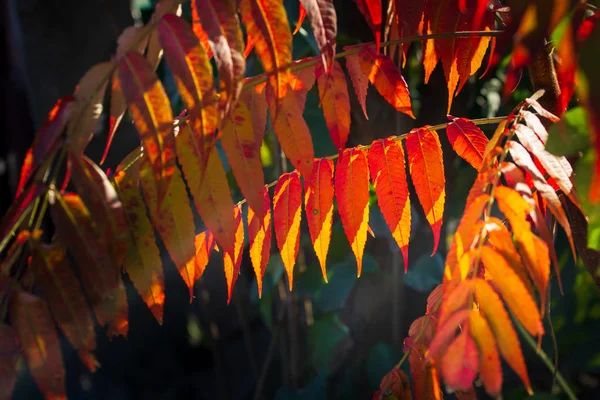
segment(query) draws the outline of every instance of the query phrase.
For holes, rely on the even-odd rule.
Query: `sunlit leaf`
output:
[[[369,80],[369,71],[363,71],[358,52],[345,56],[346,62],[346,68],[348,69],[348,73],[355,91],[357,99],[362,109],[366,119],[368,119],[366,104],[366,99]],[[347,50],[346,46],[343,50]]]
[[[381,39],[382,21],[382,4],[381,0],[354,0],[359,9],[365,18],[374,35],[375,39],[375,47],[378,53]]]
[[[479,352],[479,373],[487,393],[491,396],[498,396],[501,392],[503,378],[496,340],[490,327],[486,319],[478,312],[471,312],[469,322],[469,332],[473,339],[477,345]]]
[[[340,65],[337,61],[333,60],[329,74],[322,63],[318,63],[316,69],[316,74],[320,98],[328,129],[333,142],[336,148],[340,150],[344,148],[346,144],[350,130],[350,105],[345,75],[342,70]]]
[[[330,68],[335,54],[337,30],[337,18],[333,2],[330,0],[301,0],[301,4],[310,21],[314,36],[322,56],[323,64]]]
[[[228,295],[227,304],[231,301],[232,292],[240,272],[244,241],[244,228],[241,213],[241,209],[239,205],[233,207],[235,223],[235,241],[234,248],[230,249],[223,249],[223,255],[224,269],[227,285],[227,291]]]
[[[442,359],[440,367],[446,384],[451,388],[457,390],[469,390],[479,370],[479,356],[477,348],[473,340],[469,334],[469,328],[467,324],[463,329],[461,333],[452,341],[446,350],[446,353]]]
[[[250,247],[250,254],[251,262],[257,279],[258,293],[260,299],[262,296],[262,282],[270,256],[272,231],[271,222],[271,203],[267,188],[263,187],[262,193],[263,197],[263,218],[249,205],[248,210],[248,232]]]
[[[446,132],[450,143],[458,155],[479,171],[481,168],[483,157],[488,140],[482,131],[476,125],[466,118],[458,118],[447,116],[451,121],[446,128]]]

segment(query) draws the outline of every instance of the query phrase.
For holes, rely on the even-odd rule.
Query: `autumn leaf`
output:
[[[440,309],[439,316],[437,320],[439,326],[444,326],[449,317],[461,309],[466,308],[469,298],[472,297],[474,288],[474,282],[470,279],[466,279],[461,281],[454,286],[449,288],[447,282],[444,283],[445,287],[443,301],[441,301],[439,309]]]
[[[340,150],[344,148],[346,144],[350,130],[350,105],[345,75],[344,74],[339,63],[334,59],[331,66],[331,70],[329,74],[322,63],[318,63],[316,69],[316,74],[320,99],[329,133],[336,148]]]
[[[75,102],[73,97],[68,96],[58,100],[37,132],[32,145],[26,154],[21,168],[19,181],[15,197],[18,198],[22,193],[33,172],[37,169],[49,151],[57,145],[59,140],[60,135],[64,129],[73,111]]]
[[[302,2],[301,0],[299,4],[298,20],[296,24],[296,26],[292,34],[295,35],[299,32],[305,19],[307,14]]]
[[[298,174],[296,171],[283,174],[279,179],[275,188],[273,199],[273,213],[275,232],[278,245],[283,263],[288,276],[288,280],[290,291],[293,287],[293,272],[299,248],[302,195],[302,185]]]
[[[446,353],[442,359],[440,367],[446,384],[452,389],[457,390],[469,390],[471,387],[480,367],[477,347],[469,334],[469,326],[465,325],[461,333],[450,343],[446,350]]]
[[[499,289],[500,293],[510,309],[514,313],[516,317],[532,336],[542,335],[544,331],[543,325],[540,318],[540,314],[531,295],[506,261],[497,251],[486,245],[481,248],[481,259],[488,273],[492,276],[494,285]]]
[[[336,48],[337,24],[337,17],[332,0],[301,0],[300,3],[310,21],[313,33],[321,54],[323,63],[329,71],[331,67]],[[299,20],[299,26],[301,24]]]
[[[251,116],[252,129],[256,142],[256,146],[260,148],[262,144],[266,126],[268,105],[266,98],[266,89],[265,91],[266,84],[263,83],[242,91],[240,97],[240,102],[243,102],[246,106]],[[245,84],[249,81],[247,79],[243,81]]]
[[[403,38],[417,35],[419,32],[419,27],[425,6],[425,0],[395,0],[395,8],[398,19],[401,19],[402,23],[398,23],[398,37]],[[406,60],[406,55],[411,43],[402,44],[404,56],[403,60]]]
[[[272,231],[271,224],[271,204],[267,188],[263,187],[262,193],[263,197],[263,218],[249,205],[248,208],[248,232],[250,247],[249,251],[252,265],[257,279],[258,293],[260,299],[262,295],[262,284],[263,278],[270,256]]]
[[[350,148],[344,150],[341,154],[335,172],[335,197],[337,198],[338,208],[344,231],[349,242],[356,259],[357,265],[357,276],[360,277],[362,266],[362,259],[366,242],[369,217],[369,174],[367,160],[364,151],[354,148]]]
[[[427,349],[423,344],[417,344],[414,348],[410,350],[408,358],[412,381],[412,387],[415,400],[424,399],[436,399],[440,398],[441,391],[439,389],[434,383],[434,378],[432,375],[432,367],[425,359],[424,355]]]
[[[281,0],[239,0],[239,10],[250,39],[254,44],[257,53],[266,72],[270,74],[269,82],[274,92],[275,98],[278,102],[285,98],[288,88],[287,84],[289,72],[288,67],[292,60],[291,48],[292,38],[286,13]]]
[[[371,46],[363,46],[359,53],[359,60],[363,73],[368,74],[368,79],[375,87],[388,103],[392,105],[396,110],[409,116],[414,119],[415,117],[412,110],[410,95],[407,84],[394,63],[389,57],[382,54],[377,54]]]
[[[425,216],[431,227],[433,234],[434,242],[432,256],[437,250],[443,217],[445,198],[445,180],[441,145],[437,133],[424,128],[420,129],[413,129],[406,138],[406,146],[408,155],[410,175],[418,198],[423,208]]]
[[[237,13],[236,12],[236,0],[194,0],[195,6],[204,30],[207,34],[213,50],[216,63],[219,73],[219,84],[221,89],[220,104],[225,115],[229,113],[230,109],[237,100],[241,89],[242,79],[245,73],[246,64],[243,55],[244,43]]]
[[[383,377],[380,383],[380,391],[385,394],[380,398],[385,399],[390,398],[406,400],[411,400],[412,398],[409,381],[408,377],[404,371],[397,367],[396,367]]]
[[[240,101],[235,104],[231,112],[222,123],[221,134],[221,143],[239,187],[247,202],[260,217],[264,215],[262,190],[264,185],[264,177],[260,155],[260,149],[262,142],[262,134],[256,133],[253,128],[253,117],[244,102]],[[256,135],[260,135],[261,141],[257,140]]]
[[[64,248],[46,245],[33,240],[32,242],[33,252],[30,264],[37,277],[37,282],[42,296],[47,303],[52,314],[62,332],[77,352],[84,365],[93,373],[100,365],[93,353],[96,347],[96,337],[94,327],[94,322],[79,282],[73,271]]]
[[[199,215],[207,228],[213,233],[218,244],[226,251],[230,251],[234,248],[235,238],[235,221],[233,213],[233,203],[225,172],[216,148],[212,149],[207,156],[208,160],[204,160],[205,154],[201,153],[196,146],[195,138],[188,123],[184,123],[180,128],[176,140],[178,158],[182,166],[182,169]],[[202,173],[205,165],[206,174]]]
[[[408,269],[408,247],[410,239],[411,223],[411,207],[405,169],[405,158],[401,143],[390,138],[373,141],[368,156],[370,174],[378,199],[379,207],[390,230],[403,255],[405,273]]]
[[[495,337],[486,319],[478,312],[471,312],[469,322],[469,332],[473,339],[477,345],[479,352],[479,373],[486,391],[490,396],[495,397],[501,393],[503,378],[501,365]]]
[[[464,322],[468,320],[470,314],[474,310],[463,309],[454,313],[447,319],[443,325],[437,326],[435,335],[429,346],[427,357],[427,360],[436,360],[444,354],[449,344],[455,339],[457,330]]]
[[[374,35],[375,39],[375,47],[378,54],[379,51],[381,39],[382,19],[382,4],[381,0],[354,0],[360,11],[365,18]]]
[[[333,184],[333,178],[334,168],[333,161],[324,158],[314,159],[312,177],[310,181],[305,181],[305,207],[311,240],[321,267],[324,280],[328,282],[326,270],[326,260],[331,238],[332,230],[334,189]]]
[[[314,150],[310,132],[302,113],[304,106],[299,103],[297,96],[285,96],[281,101],[279,107],[270,87],[267,87],[267,91],[266,95],[275,132],[283,150],[292,164],[300,173],[305,179],[309,179],[312,172],[312,165],[314,157]]]
[[[346,56],[346,67],[356,94],[357,99],[362,109],[366,119],[368,119],[366,104],[366,99],[369,81],[368,77],[370,73],[363,71],[358,53],[353,53]],[[349,47],[344,47],[345,52]]]
[[[312,89],[316,80],[316,69],[315,64],[307,67],[302,66],[301,68],[289,73],[289,85],[294,92],[298,100],[301,109],[304,110],[308,91]],[[304,61],[302,59],[292,63],[292,67],[299,65]]]
[[[115,177],[116,188],[125,207],[129,235],[127,250],[125,254],[124,269],[129,276],[140,296],[160,324],[162,325],[165,294],[164,279],[162,261],[154,233],[153,225],[147,215],[145,205],[138,184],[140,180],[140,162],[135,162],[125,171],[118,171]],[[151,181],[146,184],[146,191],[154,191],[146,196],[152,202],[148,204],[149,208],[156,208],[156,193]],[[165,223],[156,215],[165,213],[157,210],[150,212],[155,223]],[[169,193],[160,209],[164,209],[172,206],[171,197]],[[165,230],[163,225],[159,230]],[[170,191],[176,186],[172,185]],[[149,197],[153,194],[154,198]]]
[[[195,35],[200,42],[203,48],[206,53],[209,60],[213,58],[214,53],[210,44],[207,32],[204,29],[200,21],[200,17],[196,1],[191,1],[190,4],[192,20],[192,29]],[[246,58],[246,55],[243,56]]]
[[[105,244],[96,234],[97,229],[92,217],[79,196],[73,193],[61,194],[53,192],[54,199],[50,202],[50,211],[58,233],[65,242],[67,248],[72,255],[76,263],[87,295],[93,306],[94,312],[101,326],[112,322],[108,332],[126,336],[128,328],[126,321],[118,318],[128,307],[123,284],[121,280],[118,267],[111,258]]]
[[[218,114],[215,106],[216,96],[214,86],[212,69],[205,49],[191,31],[187,22],[181,18],[171,14],[166,14],[159,22],[157,26],[161,43],[164,47],[165,57],[174,76],[178,91],[190,115],[190,123],[193,135],[189,138],[195,152],[202,155],[203,163],[207,161],[206,153],[213,147],[215,134],[218,122]],[[206,166],[202,163],[195,167],[200,169],[200,176],[202,176]]]
[[[233,210],[236,227],[235,230],[235,244],[233,249],[224,249],[223,254],[224,269],[227,285],[227,291],[228,295],[227,304],[229,304],[231,300],[232,292],[240,272],[244,241],[244,228],[241,213],[241,209],[239,205],[235,205]]]
[[[10,326],[3,323],[0,326],[0,393],[2,393],[6,400],[11,398],[14,386],[17,379],[17,367],[21,356],[18,347],[18,340],[14,329]]]
[[[451,121],[446,128],[446,134],[451,145],[458,155],[479,171],[481,168],[483,157],[488,140],[484,133],[476,125],[466,118],[456,118],[448,115],[448,119]]]
[[[499,296],[486,281],[479,279],[475,279],[475,294],[481,314],[486,318],[496,339],[499,352],[509,365],[517,374],[521,379],[530,394],[532,394],[531,386],[522,352],[516,332]]]
[[[41,299],[23,291],[18,291],[11,298],[10,305],[9,320],[18,337],[21,349],[26,358],[30,372],[36,384],[45,397],[51,399],[66,399],[65,378],[65,371],[60,346],[60,342],[51,316],[47,306]]]
[[[186,264],[185,268],[186,268],[184,280],[190,291],[190,303],[192,302],[193,296],[193,285],[203,274],[209,261],[211,251],[215,248],[215,242],[214,235],[208,230],[206,230],[195,236],[195,246],[196,252],[194,265]],[[185,271],[180,270],[180,274]],[[190,279],[188,282],[185,278]]]
[[[111,80],[109,103],[108,125],[107,138],[103,154],[98,164],[103,165],[106,159],[117,129],[118,128],[126,110],[127,106],[121,87],[118,70],[115,70],[112,75]]]
[[[136,52],[131,51],[123,56],[118,67],[120,84],[125,98],[129,106],[129,110],[143,145],[145,156],[152,166],[160,205],[166,194],[171,176],[175,167],[175,142],[173,134],[173,117],[169,100],[161,83],[151,67],[143,56]]]

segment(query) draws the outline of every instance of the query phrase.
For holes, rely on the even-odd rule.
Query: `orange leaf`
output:
[[[290,290],[293,288],[293,272],[299,248],[302,195],[302,185],[298,174],[296,171],[283,174],[279,179],[276,186],[273,199],[274,211],[274,223],[277,243],[280,250],[283,263],[287,273]]]
[[[423,208],[425,216],[431,227],[433,233],[434,243],[432,255],[437,251],[441,227],[443,221],[443,217],[445,198],[445,180],[441,145],[438,137],[437,132],[422,128],[420,129],[413,129],[409,134],[406,140],[410,172],[417,196]]]
[[[236,225],[235,234],[235,245],[233,249],[224,249],[223,254],[224,269],[227,285],[227,290],[228,294],[227,305],[231,301],[232,291],[240,272],[244,241],[244,230],[240,205],[235,205],[233,211]]]
[[[275,132],[283,150],[292,164],[302,175],[305,179],[309,179],[312,172],[312,165],[314,157],[314,150],[310,132],[302,113],[304,105],[300,104],[297,96],[285,96],[278,105],[270,87],[267,87],[267,91],[266,95],[270,110],[270,114],[274,127]]]
[[[64,195],[54,192],[55,197],[51,203],[50,210],[58,233],[63,238],[68,249],[76,262],[87,295],[90,300],[99,323],[103,326],[112,321],[113,323],[109,329],[109,334],[119,334],[126,336],[128,328],[126,322],[120,319],[120,315],[125,315],[128,308],[124,287],[121,280],[118,267],[110,257],[105,243],[97,236],[95,224],[87,208],[76,194],[70,193]]]
[[[506,261],[497,251],[486,245],[481,248],[481,259],[488,273],[492,276],[494,284],[498,289],[509,308],[532,336],[541,335],[545,332],[540,318],[540,314],[531,295]]]
[[[395,399],[410,400],[412,399],[408,377],[404,371],[397,367],[396,367],[383,377],[380,383],[380,391],[384,393],[389,393],[380,398],[385,399],[390,397]]]
[[[321,267],[324,280],[328,282],[326,270],[326,259],[330,243],[332,230],[333,208],[334,189],[332,180],[334,171],[333,161],[324,158],[314,159],[312,177],[310,181],[305,181],[305,207],[311,240]]]
[[[18,347],[18,340],[14,329],[8,325],[1,323],[0,326],[0,391],[7,400],[11,398],[14,386],[17,379],[17,369],[19,360],[21,356]]]
[[[368,156],[370,174],[377,196],[380,209],[391,232],[403,255],[405,273],[408,268],[408,248],[410,239],[411,223],[411,211],[409,194],[405,169],[405,158],[401,143],[390,138],[373,141]]]
[[[130,234],[127,249],[123,266],[140,296],[160,324],[162,324],[165,293],[162,258],[156,243],[153,226],[146,213],[146,207],[138,186],[140,179],[140,161],[131,165],[127,171],[118,171],[115,177],[115,183],[126,212],[127,223]],[[164,217],[168,215],[166,210],[173,206],[170,193],[165,199],[161,211],[157,210],[156,201],[156,193],[151,182],[146,183],[149,202],[148,207],[157,211],[151,211],[151,215],[154,222],[160,224],[159,231],[166,236]],[[178,171],[172,176],[177,180]],[[173,247],[173,243],[169,242],[168,249]],[[146,175],[145,180],[150,180]]]
[[[30,372],[36,384],[47,399],[66,399],[65,382],[65,372],[59,339],[52,318],[45,302],[38,298],[24,291],[18,291],[11,299],[9,316],[11,324],[17,334],[22,351],[25,355]]]
[[[439,399],[441,391],[439,390],[439,386],[435,384],[434,380],[435,378],[432,373],[434,369],[425,360],[426,347],[421,344],[417,344],[415,348],[411,349],[408,357],[412,381],[412,387],[415,400],[426,400]]]
[[[391,58],[382,54],[377,54],[371,46],[363,46],[359,53],[359,59],[363,73],[368,73],[369,80],[383,97],[389,103],[398,111],[406,114],[414,119],[411,103],[410,94],[406,82]]]
[[[268,105],[266,98],[265,84],[264,83],[242,91],[240,97],[240,102],[244,102],[251,116],[252,129],[256,142],[256,146],[260,148],[262,144],[266,125]]]
[[[299,5],[299,12],[298,21],[297,21],[295,30],[293,31],[293,35],[296,35],[299,31],[302,26],[302,25],[307,14],[302,2],[300,2]]]
[[[233,203],[225,172],[216,148],[211,149],[207,156],[196,147],[196,142],[188,123],[184,123],[180,128],[176,141],[178,157],[197,210],[205,225],[214,235],[219,246],[228,251],[233,250],[235,241],[235,222],[233,212]],[[202,173],[204,166],[206,166],[206,173]]]
[[[493,397],[497,397],[501,392],[503,378],[501,365],[500,361],[495,337],[486,319],[478,312],[473,312],[470,314],[469,327],[469,331],[479,350],[479,370],[480,376],[487,393]]]
[[[301,0],[301,16],[303,11],[308,15],[314,36],[322,56],[323,64],[327,66],[328,71],[331,67],[336,47],[337,25],[337,18],[333,2],[329,0]],[[301,24],[299,17],[298,26]]]
[[[487,282],[481,279],[475,279],[476,283],[475,290],[476,300],[478,301],[480,311],[487,320],[496,339],[498,347],[500,353],[509,365],[517,374],[521,379],[530,394],[532,393],[531,387],[525,363],[517,335],[515,331],[508,315],[498,295]]]
[[[268,190],[265,186],[263,189],[263,217],[260,217],[249,204],[248,211],[248,231],[250,247],[250,256],[257,280],[259,299],[262,295],[262,281],[270,256],[272,231],[271,224],[271,208]]]
[[[214,55],[212,48],[210,44],[207,32],[204,29],[201,23],[198,8],[196,1],[190,1],[192,21],[192,29],[195,35],[200,42],[203,48],[207,55],[208,59],[212,59]]]
[[[246,64],[243,55],[244,43],[237,13],[236,13],[236,0],[193,0],[202,25],[209,38],[219,72],[219,83],[221,90],[220,105],[226,115],[238,98],[241,88],[242,79],[245,73]]]
[[[450,316],[461,309],[466,308],[469,297],[472,296],[474,287],[471,278],[460,282],[451,288],[446,290],[444,293],[443,301],[441,302],[439,316],[437,322],[439,326],[443,326]]]
[[[466,321],[468,320],[470,314],[474,310],[463,309],[454,313],[446,320],[444,324],[436,328],[436,333],[429,347],[427,358],[429,360],[436,360],[445,352],[449,343],[455,338],[457,329]]]
[[[103,154],[99,164],[103,165],[105,161],[113,139],[117,129],[118,128],[126,110],[127,106],[121,87],[118,70],[115,70],[112,75],[111,81],[110,100],[108,126],[107,138]]]
[[[215,244],[214,235],[208,230],[206,230],[195,236],[195,245],[196,253],[194,266],[186,265],[187,271],[188,271],[186,276],[191,276],[191,281],[190,291],[193,295],[193,285],[203,274],[209,261],[211,251],[215,248]],[[192,300],[192,297],[190,297],[190,304]],[[187,280],[185,284],[188,284]]]
[[[476,125],[466,118],[456,118],[448,115],[448,119],[452,121],[447,126],[446,131],[449,141],[458,155],[479,171],[481,168],[483,157],[488,140],[484,134]]]
[[[327,126],[334,145],[339,150],[343,149],[346,144],[350,130],[350,105],[345,75],[344,74],[339,63],[334,59],[329,74],[322,63],[318,63],[316,69],[316,74],[320,98]]]
[[[361,65],[361,61],[357,52],[346,56],[346,67],[354,88],[358,102],[360,104],[366,119],[368,119],[366,104],[366,99],[368,87],[368,72],[371,70],[364,71]],[[348,47],[344,47],[344,51],[348,49]]]
[[[364,249],[366,242],[369,217],[369,174],[367,160],[364,151],[354,148],[344,149],[340,155],[335,173],[335,195],[337,201],[342,224],[347,238],[357,261],[357,276],[360,277],[362,266],[362,261]]]
[[[249,37],[255,45],[256,51],[266,72],[275,74],[270,75],[269,82],[274,91],[275,98],[279,101],[285,98],[288,87],[289,66],[292,60],[291,48],[292,38],[286,13],[281,0],[239,0],[239,9]]]
[[[165,57],[174,76],[176,85],[182,99],[190,114],[190,120],[193,136],[193,145],[197,152],[203,155],[204,163],[208,162],[205,154],[211,149],[218,121],[218,115],[215,105],[216,97],[214,87],[212,68],[205,50],[192,32],[187,22],[181,18],[171,14],[166,14],[159,22],[157,26],[161,43],[164,47]],[[204,168],[200,169],[202,175]]]
[[[381,38],[382,20],[382,4],[381,0],[354,0],[370,27],[375,37],[375,47],[378,53],[379,51]]]
[[[94,323],[79,282],[74,274],[64,248],[45,245],[33,240],[33,250],[30,264],[38,279],[36,280],[42,295],[49,307],[54,318],[67,339],[78,352],[79,356],[86,367],[93,372],[100,366],[93,353],[96,347],[96,337],[94,329]]]
[[[442,359],[440,367],[446,384],[452,389],[457,390],[469,390],[472,386],[474,380],[479,369],[479,356],[477,348],[473,340],[469,334],[468,324],[448,347],[445,355]]]
[[[156,183],[160,206],[169,186],[169,181],[175,167],[175,142],[173,134],[173,117],[169,100],[161,83],[151,67],[143,56],[136,52],[131,51],[124,55],[119,64],[119,80],[126,100],[129,105],[129,110],[143,145],[145,155],[152,166]]]
[[[512,227],[513,232],[518,232],[522,230],[530,230],[530,225],[526,218],[532,208],[522,196],[516,191],[504,186],[499,186],[494,190],[494,195],[499,208],[509,221]]]

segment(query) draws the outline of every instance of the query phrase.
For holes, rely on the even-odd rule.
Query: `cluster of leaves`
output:
[[[406,167],[434,237],[433,252],[437,249],[444,212],[445,180],[438,130],[444,128],[454,150],[480,172],[449,254],[443,291],[419,325],[410,345],[415,395],[422,379],[439,386],[437,369],[450,387],[467,391],[478,372],[490,394],[499,394],[501,382],[499,362],[486,362],[501,353],[530,388],[518,344],[501,299],[533,336],[543,334],[541,322],[553,245],[543,217],[548,209],[570,236],[569,224],[555,190],[560,189],[573,200],[569,163],[544,151],[548,134],[538,118],[524,106],[502,123],[490,142],[471,120],[452,117],[446,126],[417,128],[404,135],[378,140],[369,145],[345,148],[350,130],[350,107],[346,76],[337,59],[342,57],[365,116],[369,81],[393,108],[414,118],[407,84],[391,57],[380,53],[383,9],[380,1],[356,0],[374,34],[376,42],[346,48],[336,55],[336,13],[330,0],[300,0],[301,15],[309,18],[321,55],[293,62],[291,56],[292,33],[281,0],[193,0],[191,25],[176,14],[179,1],[160,1],[148,26],[128,28],[121,37],[114,60],[93,66],[80,82],[74,95],[58,100],[25,159],[16,200],[1,224],[2,248],[11,242],[11,234],[19,231],[1,265],[3,320],[7,312],[10,325],[2,325],[2,341],[12,348],[4,354],[17,355],[17,340],[38,386],[49,397],[64,397],[64,371],[55,323],[92,372],[98,367],[93,318],[112,335],[128,335],[128,306],[121,275],[126,272],[158,322],[162,322],[165,297],[162,259],[156,243],[156,231],[192,295],[194,283],[201,277],[213,249],[222,253],[229,300],[239,272],[246,224],[252,262],[260,291],[271,248],[272,226],[292,290],[303,202],[311,239],[325,278],[335,198],[340,218],[360,271],[368,230],[369,180],[374,186],[383,215],[402,254],[407,268],[411,221]],[[440,60],[450,89],[448,104],[480,66],[494,36],[495,14],[486,1],[397,1],[389,8],[385,31],[398,37],[404,59],[410,42],[427,33],[423,58],[426,80]],[[82,154],[94,132],[106,92],[110,92],[109,136],[103,161],[127,108],[143,145],[124,159],[112,176]],[[333,144],[340,150],[338,155],[315,159],[310,132],[302,116],[306,94],[316,83]],[[283,150],[296,170],[282,175],[277,182],[266,186],[259,154],[268,118]],[[155,71],[163,53],[187,111],[175,119],[164,88]],[[217,145],[222,146],[245,200],[234,205]],[[267,73],[245,79],[245,57],[254,49]],[[48,244],[39,228],[48,206],[57,231]],[[517,244],[513,244],[511,233],[490,211],[496,202],[509,221]],[[206,229],[198,235],[188,192]],[[542,116],[556,118],[530,99],[529,104]],[[60,189],[57,180],[65,160],[68,169]],[[216,89],[210,60],[213,56],[219,77]],[[540,293],[541,309],[535,305],[533,287]],[[248,203],[247,221],[243,221],[241,204]],[[439,308],[437,327],[428,322]],[[509,151],[514,163],[504,161]],[[463,333],[453,339],[458,325]],[[527,220],[532,219],[538,238]],[[501,172],[507,185],[499,183]],[[65,190],[71,181],[74,191]]]

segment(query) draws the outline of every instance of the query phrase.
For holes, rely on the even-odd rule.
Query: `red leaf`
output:
[[[265,186],[263,189],[263,218],[260,217],[249,204],[248,211],[248,231],[250,247],[250,257],[257,280],[259,299],[262,295],[262,281],[270,256],[272,230],[271,225],[271,208],[268,190]]]
[[[501,365],[500,361],[495,337],[485,318],[478,312],[474,312],[470,314],[469,327],[469,331],[479,350],[479,370],[480,376],[487,393],[493,397],[497,397],[501,392],[503,378]]]
[[[406,83],[403,77],[394,63],[389,57],[375,52],[371,46],[363,46],[359,53],[359,59],[363,73],[368,73],[369,80],[383,97],[389,103],[398,111],[406,114],[414,119],[411,103],[410,94]]]
[[[308,15],[314,36],[322,56],[323,64],[330,70],[335,53],[336,47],[337,25],[337,18],[333,2],[330,0],[301,0],[301,16],[303,11]],[[301,26],[300,18],[297,26]]]
[[[264,83],[242,91],[240,98],[240,102],[244,102],[249,111],[251,116],[252,128],[256,142],[256,145],[259,149],[262,144],[265,131],[267,117],[268,103],[267,105],[265,83]]]
[[[344,230],[357,262],[357,276],[360,277],[362,266],[362,261],[364,249],[366,242],[369,217],[369,174],[366,155],[363,151],[355,148],[350,148],[344,150],[340,155],[336,169],[335,176],[335,194],[338,204],[339,212]]]
[[[366,119],[368,119],[366,104],[366,100],[368,85],[368,80],[369,70],[365,72],[362,68],[358,52],[346,56],[346,66],[356,94],[358,102],[360,104]],[[348,49],[348,47],[344,47],[344,51]]]
[[[227,285],[228,298],[227,303],[231,301],[232,292],[240,272],[244,241],[244,230],[240,206],[236,205],[233,210],[236,225],[235,232],[235,245],[233,249],[224,249],[223,251],[224,269]]]
[[[473,340],[468,333],[468,324],[448,347],[446,353],[441,362],[441,369],[445,382],[451,389],[458,390],[469,390],[471,387],[479,369],[479,356],[477,348]]]
[[[175,167],[175,140],[173,134],[173,117],[169,100],[161,83],[146,59],[139,53],[131,51],[124,55],[119,64],[119,80],[126,100],[129,105],[129,110],[145,150],[144,154],[152,166],[156,183],[160,206],[168,188],[170,177]]]
[[[398,24],[398,37],[403,38],[417,35],[419,32],[419,25],[422,18],[425,7],[425,0],[395,0],[395,8],[398,20],[400,20]],[[405,59],[410,43],[404,43],[402,46]]]
[[[382,4],[381,0],[354,0],[372,30],[375,37],[375,47],[378,53],[379,51],[381,38],[382,20]]]
[[[466,118],[456,118],[448,115],[448,119],[452,121],[447,126],[446,131],[449,141],[458,155],[474,167],[478,172],[481,168],[482,162],[486,147],[489,141],[483,132],[476,125]]]
[[[45,397],[51,399],[66,399],[65,380],[65,371],[61,352],[59,339],[51,316],[47,306],[42,300],[26,292],[20,291],[12,296],[9,315],[11,324],[17,334],[21,348],[27,360],[30,372],[36,384]]]
[[[443,221],[443,217],[445,198],[445,180],[441,145],[438,137],[437,132],[422,128],[420,129],[413,129],[409,134],[406,140],[410,172],[417,196],[423,208],[426,218],[432,229],[434,240],[432,255],[437,251],[441,227]]]
[[[342,70],[340,64],[334,60],[329,74],[322,63],[318,63],[316,69],[316,74],[320,98],[327,126],[334,145],[339,150],[343,149],[346,144],[350,130],[350,105],[345,75]]]
[[[301,28],[307,13],[301,1],[299,4],[299,12],[298,21],[297,21],[295,30],[293,31],[293,35],[295,35],[299,32]]]
[[[196,1],[191,1],[190,4],[191,8],[192,22],[192,29],[195,35],[200,42],[203,48],[206,53],[209,60],[214,56],[212,48],[210,44],[207,32],[204,29],[201,23],[198,8]]]
[[[410,238],[411,222],[411,207],[405,169],[405,158],[401,143],[389,138],[374,141],[371,146],[368,157],[370,174],[377,196],[380,209],[391,232],[403,255],[405,273],[408,268],[408,247]]]
[[[274,211],[274,221],[276,237],[278,246],[281,253],[282,260],[287,273],[290,290],[293,290],[293,272],[299,247],[302,196],[302,185],[298,174],[295,170],[294,172],[283,174],[279,179],[276,186],[273,199]]]
[[[280,0],[239,0],[239,9],[249,37],[253,42],[264,69],[268,74],[277,71],[269,77],[270,86],[273,88],[275,97],[278,101],[284,99],[288,88],[289,66],[292,60],[291,48],[292,38],[285,10]]]
[[[322,158],[314,160],[312,177],[310,181],[305,181],[305,207],[311,240],[321,267],[324,280],[328,282],[326,270],[326,260],[331,238],[332,228],[334,191],[333,182],[334,165],[332,160]]]

